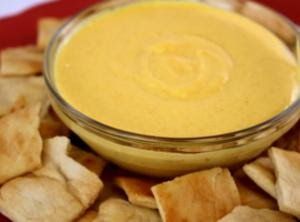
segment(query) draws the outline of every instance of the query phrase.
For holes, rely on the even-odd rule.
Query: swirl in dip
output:
[[[88,116],[107,125],[120,129],[141,134],[170,137],[194,137],[221,134],[239,130],[255,125],[271,118],[285,109],[298,97],[299,77],[299,69],[294,58],[283,43],[273,34],[261,26],[237,14],[210,7],[200,3],[184,1],[165,1],[160,0],[136,3],[94,15],[76,28],[60,47],[55,58],[54,71],[56,87],[64,99],[76,109]]]

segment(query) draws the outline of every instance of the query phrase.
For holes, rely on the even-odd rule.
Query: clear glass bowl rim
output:
[[[81,11],[70,19],[59,29],[51,40],[45,54],[44,65],[44,77],[47,88],[55,102],[61,107],[63,112],[71,119],[83,127],[96,133],[114,138],[119,138],[128,141],[132,141],[145,143],[158,144],[161,146],[166,145],[174,146],[174,144],[212,144],[210,143],[218,144],[233,141],[264,132],[285,121],[294,114],[300,111],[300,97],[287,108],[275,116],[265,121],[253,126],[243,129],[222,134],[194,137],[167,137],[148,135],[127,131],[110,126],[93,119],[74,108],[61,96],[55,86],[54,79],[52,78],[53,74],[50,70],[52,58],[52,53],[56,51],[58,47],[54,48],[59,39],[61,38],[64,31],[69,28],[73,28],[73,23],[80,22],[82,18],[98,12],[106,8],[106,4],[110,7],[116,7],[133,2],[140,1],[144,1],[142,0],[125,1],[113,0],[97,3]],[[274,10],[261,4],[257,3],[274,12],[280,17],[283,18],[290,27],[295,32],[297,44],[299,44],[300,39],[300,35],[296,24],[285,16]],[[112,6],[108,4],[115,1],[116,5]],[[201,0],[196,1],[202,2]]]

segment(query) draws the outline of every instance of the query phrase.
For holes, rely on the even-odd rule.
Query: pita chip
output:
[[[217,221],[220,222],[296,222],[296,220],[290,216],[281,212],[268,209],[254,209],[247,206],[237,206],[232,212],[221,219]]]
[[[70,193],[68,191],[63,183],[48,177],[42,177],[28,176],[26,177],[20,177],[10,181],[4,185],[0,190],[0,211],[12,221],[25,222],[31,221],[34,222],[51,222],[56,221],[67,222],[79,216],[83,208],[79,201]]]
[[[261,157],[250,163],[245,165],[243,168],[244,172],[261,188],[270,195],[276,199],[275,182],[276,178],[275,177],[273,166],[271,160],[267,157]]]
[[[57,30],[58,30],[63,23],[64,21],[63,19],[59,19],[51,17],[45,17],[47,18],[43,18],[38,21],[38,33],[37,42],[38,48],[43,49],[45,49]]]
[[[98,218],[93,222],[129,222],[127,221],[134,222],[161,222],[161,219],[157,211],[151,209],[139,207],[140,206],[135,206],[124,200],[115,198],[110,198],[102,203],[99,207],[99,211]]]
[[[69,143],[68,139],[64,137],[54,137],[56,138],[46,140],[44,145],[43,156],[43,167],[35,171],[31,174],[11,180],[0,188],[0,212],[13,221],[23,222],[31,221],[33,222],[72,221],[77,218],[87,209],[91,206],[96,199],[103,185],[98,176],[81,165],[67,155],[67,151]]]
[[[179,222],[183,221],[196,222],[214,222],[221,218],[228,213],[235,207],[240,204],[240,199],[238,191],[234,181],[229,172],[228,169],[214,168],[213,169],[196,172],[180,177],[174,179],[174,180],[162,183],[155,186],[151,189],[157,202],[159,211],[162,217],[164,222]]]
[[[32,171],[40,166],[41,164],[42,140],[38,131],[39,121],[39,117],[40,105],[36,105],[34,106],[30,106],[12,113],[5,116],[0,119],[0,185],[8,180],[21,175]]]
[[[127,196],[129,201],[133,204],[144,207],[149,208],[156,209],[157,205],[153,195],[150,188],[158,183],[153,180],[152,180],[144,178],[137,178],[122,176],[117,176],[115,179],[115,183],[122,189],[123,189]]]
[[[0,71],[1,75],[6,76],[11,76],[9,75],[18,76],[37,74],[42,72],[43,52],[34,46],[21,46],[23,47],[8,48],[1,51]]]
[[[241,205],[245,205],[256,209],[265,209],[263,208],[272,209],[278,209],[277,203],[275,199],[272,198],[268,195],[263,192],[257,187],[251,186],[248,184],[238,181],[236,181],[237,188],[238,188],[241,200]]]
[[[107,162],[101,158],[101,157],[89,152],[87,152],[75,146],[72,146],[68,153],[70,157],[71,157],[82,165],[84,166],[91,171],[100,176]]]
[[[95,219],[97,218],[98,214],[98,212],[93,210],[88,210],[81,218],[76,221],[79,222],[96,222]]]
[[[5,78],[0,78],[0,116],[4,115],[15,110],[38,103],[41,103],[42,106],[41,109],[47,109],[43,107],[48,106],[49,102],[44,82],[43,77],[7,77]]]
[[[289,151],[284,150],[276,148],[271,148],[269,151],[269,155],[273,163],[277,180],[276,183],[276,189],[278,205],[280,210],[300,218],[300,158],[300,153]]]
[[[90,171],[79,163],[67,155],[69,147],[69,139],[65,137],[55,137],[45,141],[43,157],[43,161],[45,165],[43,169],[36,171],[35,174],[42,175],[49,170],[46,168],[48,167],[57,169],[64,179],[69,191],[81,202],[84,207],[88,207],[94,202],[103,186],[102,182],[96,174]],[[59,177],[55,177],[56,179]]]

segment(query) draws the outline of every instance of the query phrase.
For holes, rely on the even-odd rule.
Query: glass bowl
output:
[[[251,159],[263,152],[267,148],[277,139],[291,128],[299,120],[300,106],[300,99],[297,100],[281,113],[266,121],[252,127],[238,131],[219,135],[215,135],[203,137],[185,138],[171,138],[143,135],[129,132],[114,128],[97,121],[85,115],[74,108],[63,99],[56,87],[53,72],[53,64],[58,47],[71,32],[76,27],[90,17],[105,10],[139,1],[140,0],[115,0],[94,5],[89,8],[84,10],[67,22],[56,34],[52,40],[47,50],[44,65],[45,80],[51,100],[52,105],[57,114],[66,125],[80,137],[95,151],[106,159],[126,169],[139,173],[154,176],[165,177],[178,175],[200,169],[218,166],[231,166],[242,163]],[[288,47],[296,58],[298,63],[300,50],[299,41],[299,36],[296,25],[283,16],[266,7],[252,1],[232,0],[195,0],[209,5],[238,13],[251,19],[259,23],[277,35]]]

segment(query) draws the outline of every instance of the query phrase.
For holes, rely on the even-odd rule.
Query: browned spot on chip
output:
[[[105,201],[100,205],[99,209],[99,213],[98,217],[96,221],[103,222],[129,222],[127,221],[134,222],[160,222],[161,220],[157,212],[157,211],[151,209],[135,206],[124,200],[115,198],[112,198]]]
[[[300,154],[296,152],[288,151],[276,148],[271,148],[269,151],[269,155],[273,163],[277,180],[276,181],[276,188],[277,200],[279,205],[279,209],[284,212],[288,213],[300,218]]]
[[[38,131],[39,121],[39,115],[40,105],[36,105],[34,106],[30,106],[15,112],[7,115],[0,119],[0,184],[10,179],[23,174],[29,172],[33,170],[41,165],[41,161],[42,141],[40,135]]]
[[[23,47],[10,48],[4,49],[6,50],[1,51],[0,71],[1,75],[30,75],[34,74],[41,73],[42,70],[43,52],[35,47],[36,46],[21,46]]]
[[[155,209],[157,208],[157,205],[153,195],[150,188],[158,183],[153,180],[152,180],[144,178],[137,178],[121,176],[117,176],[115,179],[115,183],[121,188],[124,190],[127,196],[129,201],[134,204],[140,206]]]
[[[46,140],[43,152],[43,167],[25,176],[14,179],[5,184],[0,190],[0,211],[9,218],[14,221],[26,222],[28,221],[37,222],[46,221],[44,222],[61,221],[72,221],[77,218],[87,209],[91,206],[97,197],[102,187],[102,183],[98,176],[81,165],[67,155],[67,149],[70,141],[64,137],[54,137],[56,138]]]
[[[275,183],[275,178],[273,166],[271,160],[267,157],[261,157],[250,163],[245,165],[243,168],[244,172],[261,188],[273,197],[276,198]]]
[[[46,105],[47,106],[48,102],[48,98],[43,78],[41,77],[8,77],[4,78],[0,78],[0,117],[8,113],[33,104],[40,103],[42,104],[42,111]]]
[[[212,222],[216,221],[231,211],[236,206],[240,204],[240,199],[238,191],[234,181],[227,169],[215,168],[213,169],[207,170],[189,174],[161,184],[152,187],[152,191],[157,202],[159,210],[164,222],[180,222],[185,221],[194,222]]]
[[[281,212],[267,209],[255,209],[245,206],[238,206],[229,214],[224,217],[220,220],[217,222],[295,222],[297,221],[290,216]]]
[[[37,44],[40,49],[45,49],[53,36],[55,33],[63,23],[66,20],[50,17],[46,17],[48,18],[43,18],[38,21],[38,31]]]
[[[77,147],[73,146],[72,147],[69,151],[69,156],[70,156],[79,163],[98,175],[102,175],[101,174],[103,170],[106,165],[106,161],[104,160],[100,157],[93,154],[85,151]]]

